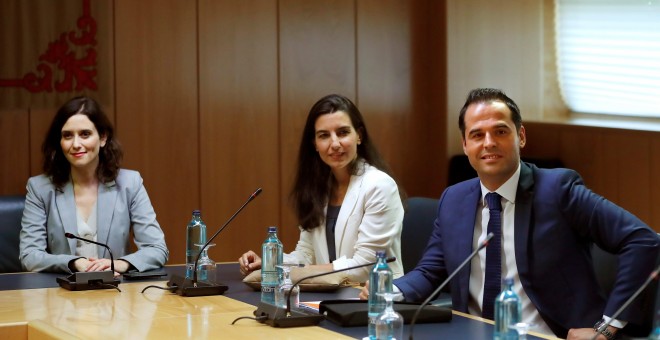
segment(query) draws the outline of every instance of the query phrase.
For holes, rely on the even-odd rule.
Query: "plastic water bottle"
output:
[[[195,209],[192,213],[192,220],[187,224],[186,256],[186,278],[193,278],[195,268],[194,264],[201,248],[196,245],[206,243],[206,226],[201,217],[201,212]],[[206,278],[198,278],[198,280],[204,279]]]
[[[278,269],[276,266],[283,263],[283,245],[277,237],[277,227],[271,225],[268,229],[268,235],[262,246],[261,287],[261,301],[270,304],[275,305],[275,293],[279,283]]]
[[[380,313],[382,313],[386,307],[386,303],[385,299],[377,294],[378,293],[392,292],[392,286],[393,274],[386,261],[386,255],[385,251],[379,251],[376,253],[377,261],[370,275],[369,286],[368,311],[369,322],[368,327],[368,334],[370,339],[376,339],[376,328],[375,322]]]
[[[513,290],[513,278],[504,278],[503,283],[504,289],[497,297],[495,301],[494,312],[495,325],[494,330],[494,340],[518,340],[518,333],[514,328],[510,328],[511,325],[521,322],[522,311],[521,310],[521,302],[519,297]]]
[[[660,340],[660,309],[659,309],[656,314],[653,329],[649,335],[647,340]]]

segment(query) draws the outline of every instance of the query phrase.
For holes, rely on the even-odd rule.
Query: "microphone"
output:
[[[122,291],[117,287],[120,281],[114,277],[115,268],[114,267],[114,257],[108,245],[91,240],[79,237],[71,233],[66,232],[64,236],[70,239],[75,239],[101,246],[107,249],[110,256],[111,264],[111,271],[79,272],[77,272],[65,278],[57,278],[56,280],[61,287],[70,290],[80,290],[103,289],[113,288]]]
[[[309,312],[291,311],[290,297],[292,290],[302,282],[309,279],[368,266],[374,266],[377,261],[341,269],[307,276],[298,280],[293,284],[286,297],[287,301],[286,309],[282,309],[281,307],[262,302],[260,302],[258,308],[253,313],[257,317],[257,321],[267,324],[274,327],[283,327],[281,328],[294,327],[311,326],[316,325],[326,317],[320,314],[310,314]],[[395,261],[397,257],[388,257],[385,261],[388,263]]]
[[[105,247],[107,250],[110,256],[111,262],[111,270],[114,274],[115,271],[114,264],[114,259],[110,247],[105,244],[100,243],[92,240],[90,240],[76,236],[70,233],[66,232],[65,236],[70,239],[76,239],[84,241],[90,243]]]
[[[603,324],[596,330],[596,334],[590,340],[595,340],[611,323],[614,320],[630,305],[653,280],[657,280],[660,272],[660,264],[649,276],[646,280],[631,297],[626,300],[624,304],[610,317],[610,320]]]
[[[413,317],[410,324],[409,339],[412,340],[413,338],[413,329],[416,321],[421,311],[450,281],[465,265],[471,261],[474,256],[481,250],[487,246],[489,242],[494,236],[492,232],[487,235],[485,240],[480,244],[478,248],[471,253],[441,284],[418,308]]]
[[[220,295],[224,293],[228,289],[228,285],[202,282],[197,282],[197,265],[201,255],[206,248],[249,203],[253,200],[262,192],[262,188],[258,188],[247,200],[223,225],[219,230],[215,232],[211,238],[201,247],[194,263],[193,278],[191,279],[182,277],[174,274],[167,285],[172,288],[176,287],[176,294],[183,296],[197,296]]]

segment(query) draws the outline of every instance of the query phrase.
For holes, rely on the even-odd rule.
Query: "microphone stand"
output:
[[[416,321],[421,311],[450,281],[466,264],[470,262],[473,257],[481,250],[485,248],[494,235],[491,231],[487,236],[485,240],[480,244],[478,248],[471,253],[445,280],[431,295],[419,306],[412,319],[410,325],[409,335],[409,339],[412,340],[413,338],[413,329]]]
[[[99,289],[116,289],[121,292],[121,291],[118,287],[120,280],[114,277],[115,270],[114,265],[114,257],[109,247],[105,244],[79,237],[67,232],[65,236],[71,239],[76,239],[101,246],[106,248],[110,256],[111,264],[111,271],[76,272],[67,277],[58,277],[56,280],[60,287],[72,291],[79,291]]]
[[[200,249],[197,255],[194,264],[193,277],[192,279],[174,274],[169,282],[168,280],[167,286],[174,290],[178,295],[190,297],[197,296],[222,295],[228,289],[227,285],[219,283],[202,282],[198,282],[197,273],[197,265],[201,255],[208,246],[247,205],[262,192],[262,188],[258,188],[248,199],[224,224]]]
[[[638,289],[610,318],[607,322],[602,325],[596,330],[596,334],[590,340],[595,340],[611,323],[614,320],[626,309],[645,288],[649,285],[651,281],[657,279],[660,272],[660,264],[649,276],[646,280]]]
[[[310,326],[316,325],[326,317],[321,314],[312,314],[308,312],[295,310],[291,311],[291,304],[290,297],[292,290],[303,281],[313,278],[350,270],[368,266],[373,266],[378,262],[372,262],[364,264],[312,275],[304,277],[298,280],[293,284],[286,297],[287,301],[286,310],[281,307],[263,302],[260,302],[257,309],[254,314],[259,322],[265,323],[273,327],[280,327],[284,328]],[[386,262],[392,262],[396,260],[396,257],[387,257]]]

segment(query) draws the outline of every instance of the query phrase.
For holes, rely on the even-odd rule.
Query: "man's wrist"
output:
[[[596,332],[600,332],[600,334],[602,334],[609,340],[613,340],[618,339],[617,334],[619,330],[618,328],[611,325],[609,325],[605,328],[601,330],[606,323],[605,319],[601,319],[594,325],[594,329]]]

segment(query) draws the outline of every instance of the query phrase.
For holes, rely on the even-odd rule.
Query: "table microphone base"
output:
[[[313,326],[318,325],[321,321],[325,319],[325,316],[320,314],[313,314],[309,312],[292,309],[289,316],[286,315],[286,309],[262,302],[260,302],[257,309],[253,312],[256,317],[267,317],[262,321],[258,321],[274,327],[284,328],[295,327]]]
[[[67,277],[58,277],[56,280],[60,287],[72,291],[96,290],[99,289],[115,289],[121,281],[115,278],[113,271],[99,271],[97,272],[77,272]]]
[[[193,284],[191,279],[182,277],[177,275],[173,275],[171,279],[167,284],[168,287],[177,287],[176,294],[183,296],[189,297],[202,296],[221,295],[228,290],[228,286],[220,283],[216,284],[213,284],[205,282],[197,282],[196,288]]]

